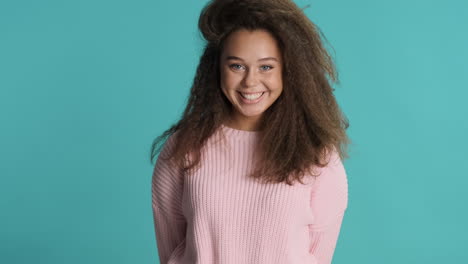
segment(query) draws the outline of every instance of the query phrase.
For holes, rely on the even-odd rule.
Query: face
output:
[[[281,52],[275,38],[267,31],[261,30],[249,31],[242,29],[230,34],[227,38],[220,57],[220,86],[224,94],[232,105],[232,115],[228,123],[235,128],[246,130],[257,130],[260,119],[265,111],[275,102],[282,92],[283,88],[282,81],[282,61]]]

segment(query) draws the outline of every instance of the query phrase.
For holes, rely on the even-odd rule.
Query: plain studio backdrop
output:
[[[153,167],[148,160],[151,141],[179,118],[185,104],[203,43],[197,29],[198,15],[206,1],[123,1],[87,0],[79,1],[1,1],[0,11],[0,263],[158,263],[151,207],[150,181]],[[468,258],[467,208],[468,160],[468,50],[468,2],[463,0],[432,1],[414,0],[375,1],[316,0],[297,1],[310,19],[318,25],[327,38],[329,49],[336,62],[341,82],[334,93],[350,122],[348,132],[354,143],[350,148],[351,159],[345,161],[349,184],[349,203],[334,256],[334,263],[359,264],[461,263]]]

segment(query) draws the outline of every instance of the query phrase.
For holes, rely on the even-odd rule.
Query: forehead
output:
[[[281,52],[276,39],[271,33],[265,30],[257,30],[251,31],[242,29],[236,31],[232,33],[226,38],[223,49],[223,58],[226,58],[228,56],[234,56],[242,58],[246,60],[251,59],[253,60],[258,58],[269,57],[277,57],[280,61],[280,52]]]

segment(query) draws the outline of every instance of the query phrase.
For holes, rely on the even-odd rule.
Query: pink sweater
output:
[[[332,154],[329,166],[322,168],[322,174],[315,180],[305,180],[306,185],[296,183],[293,187],[286,184],[261,184],[246,176],[251,170],[254,158],[252,152],[259,132],[239,130],[222,125],[215,135],[209,139],[202,152],[201,168],[184,177],[179,168],[158,158],[154,168],[152,180],[152,205],[157,246],[160,263],[165,264],[325,264],[331,263],[348,200],[348,183],[345,169],[336,152]],[[220,131],[225,131],[230,148],[224,148],[222,144],[216,144],[215,139],[219,139]],[[174,136],[170,136],[161,151],[160,157],[166,155],[173,145]]]

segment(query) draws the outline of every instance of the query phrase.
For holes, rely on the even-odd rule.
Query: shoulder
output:
[[[166,158],[168,158],[176,146],[177,141],[178,131],[176,131],[168,136],[165,142],[164,142],[160,152],[159,157]]]

